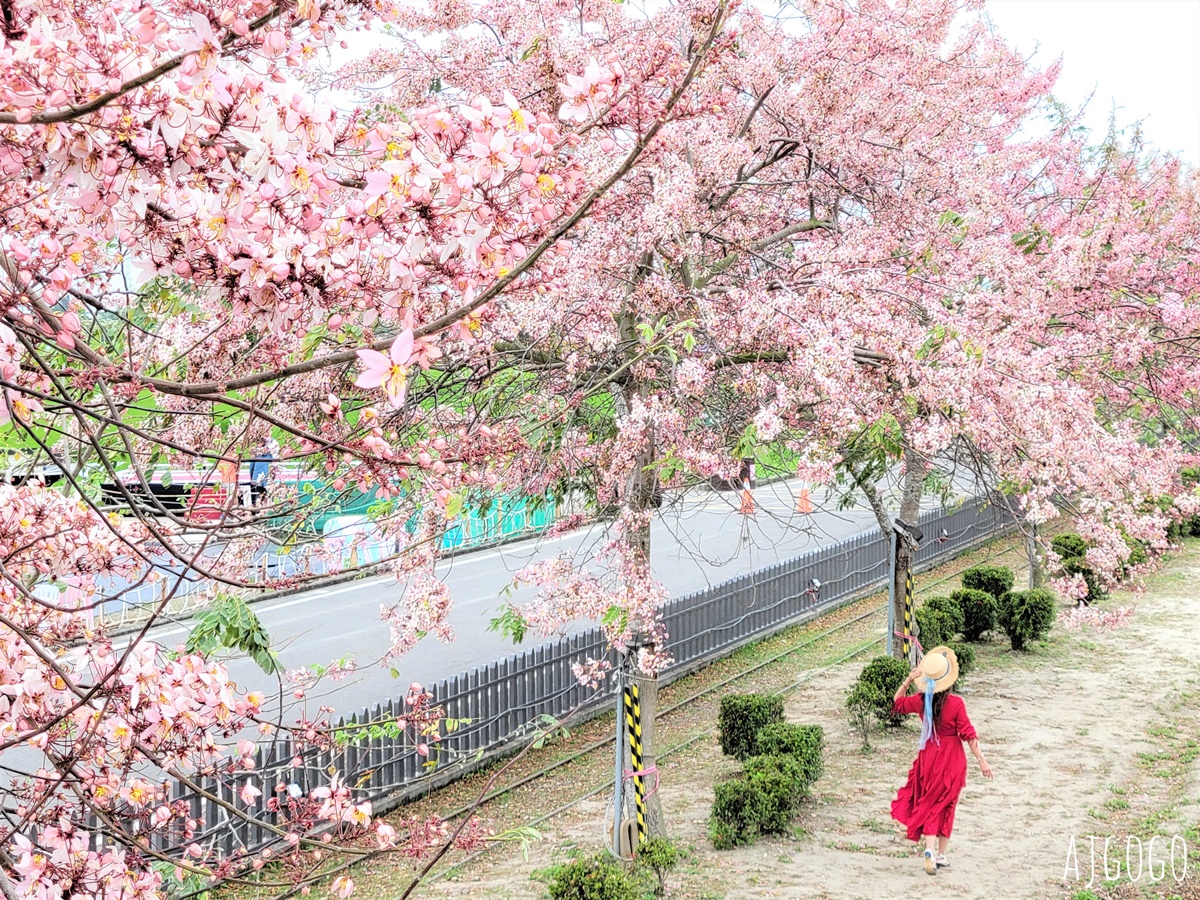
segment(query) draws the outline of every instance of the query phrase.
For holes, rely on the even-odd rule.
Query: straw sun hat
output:
[[[923,693],[928,682],[932,681],[934,692],[938,693],[948,690],[955,682],[959,674],[959,665],[954,651],[945,646],[938,646],[925,653],[920,665],[923,674],[917,678],[915,686],[919,692]]]

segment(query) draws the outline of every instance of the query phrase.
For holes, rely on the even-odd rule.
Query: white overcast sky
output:
[[[1094,91],[1084,122],[1099,139],[1105,133],[1114,104],[1119,127],[1142,121],[1145,140],[1157,148],[1174,153],[1193,166],[1200,166],[1200,0],[988,0],[986,10],[1000,34],[1042,68],[1062,57],[1063,67],[1054,94],[1075,109]],[[351,36],[351,49],[333,53],[336,64],[366,53],[383,41],[378,35]],[[765,11],[779,12],[779,0],[752,0]],[[631,6],[653,6],[663,0],[636,0]]]
[[[1102,136],[1114,106],[1119,127],[1141,120],[1146,141],[1157,148],[1174,153],[1192,166],[1200,166],[1200,0],[988,0],[986,9],[998,32],[1027,56],[1035,52],[1033,59],[1042,68],[1061,57],[1064,63],[1054,94],[1076,108],[1094,91],[1084,123]]]

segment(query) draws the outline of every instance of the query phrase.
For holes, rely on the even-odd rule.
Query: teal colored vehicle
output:
[[[494,500],[485,513],[474,507],[464,511],[441,536],[441,550],[461,550],[491,545],[544,531],[555,521],[556,504],[552,497],[534,501],[528,498],[502,496]],[[341,512],[326,512],[313,521],[320,522],[318,531],[326,545],[341,553],[341,567],[350,567],[377,563],[396,552],[396,541],[384,536],[365,511],[370,505],[366,497],[358,498],[360,511],[351,511],[354,507],[343,507]],[[410,524],[409,531],[416,530],[415,518]]]
[[[482,546],[516,538],[523,534],[536,534],[546,529],[555,521],[556,503],[552,496],[536,499],[503,495],[494,499],[486,513],[470,506],[442,536],[442,549],[452,549]]]

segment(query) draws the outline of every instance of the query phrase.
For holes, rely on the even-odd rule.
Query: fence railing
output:
[[[572,666],[610,654],[602,630],[597,627],[479,667],[433,685],[434,702],[460,725],[433,745],[438,766],[417,753],[411,736],[379,734],[324,751],[302,753],[297,767],[292,743],[285,738],[260,749],[257,769],[246,776],[260,783],[264,799],[284,796],[291,785],[306,791],[327,784],[335,771],[361,798],[375,802],[377,810],[454,780],[519,746],[543,717],[560,718],[576,708],[593,713],[610,702],[612,685],[591,689],[578,682]],[[888,561],[884,536],[876,528],[841,542],[667,602],[662,613],[674,662],[659,677],[664,685],[706,662],[886,584]],[[1004,511],[979,499],[952,511],[933,510],[918,520],[926,536],[915,557],[915,567],[925,569],[1016,527]],[[251,851],[273,842],[276,836],[260,822],[238,819],[209,797],[189,796],[180,788],[176,798],[190,800],[194,817],[204,821],[204,834],[196,839],[230,854],[238,850]],[[390,721],[405,711],[402,697],[363,711],[338,726]],[[213,780],[202,783],[206,793],[237,805],[238,786]],[[276,825],[271,813],[263,821]]]

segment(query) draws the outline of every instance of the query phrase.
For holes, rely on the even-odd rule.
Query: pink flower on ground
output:
[[[355,382],[356,386],[366,389],[382,387],[394,409],[403,405],[407,387],[408,372],[414,345],[414,336],[411,329],[406,329],[394,341],[387,355],[372,349],[359,349],[357,354],[365,369]]]

